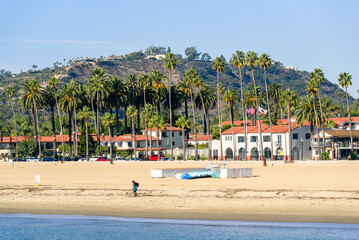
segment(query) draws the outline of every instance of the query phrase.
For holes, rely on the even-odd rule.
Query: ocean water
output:
[[[227,240],[232,239],[248,240],[251,239],[261,239],[286,240],[291,239],[316,240],[359,239],[359,224],[336,224],[314,223],[282,223],[260,222],[226,221],[186,220],[158,219],[130,218],[112,217],[90,216],[48,215],[16,214],[0,214],[0,240],[15,239],[34,239],[38,240],[69,239],[135,239],[143,240],[180,239],[182,240],[203,239]]]

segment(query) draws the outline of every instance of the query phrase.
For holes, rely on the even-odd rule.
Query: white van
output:
[[[40,160],[36,157],[29,157],[25,160],[28,162],[37,162]]]

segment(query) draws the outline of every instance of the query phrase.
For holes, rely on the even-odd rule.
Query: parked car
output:
[[[116,156],[115,161],[127,161],[127,159],[122,157],[117,157]]]
[[[106,157],[99,157],[99,159],[98,157],[96,161],[109,161],[111,160]]]
[[[95,156],[91,158],[90,157],[89,161],[98,161],[96,160],[101,157],[98,156]]]
[[[72,157],[71,161],[77,161],[82,157],[79,156],[77,156],[73,158]]]
[[[80,162],[87,161],[86,157],[81,157],[78,161]]]
[[[55,158],[51,157],[45,157],[41,160],[45,162],[46,161],[57,161]]]
[[[36,157],[29,157],[25,160],[28,162],[37,162],[40,160]]]
[[[15,162],[25,162],[26,160],[22,158],[16,158],[12,160]]]
[[[131,159],[127,159],[130,161],[135,161],[135,158],[129,158]]]
[[[174,161],[174,159],[166,157],[161,157],[160,160],[163,161]]]
[[[159,156],[156,154],[153,155],[149,157],[148,156],[148,160],[153,161],[158,161],[159,160]]]
[[[71,161],[71,158],[68,157],[64,157],[64,161]]]

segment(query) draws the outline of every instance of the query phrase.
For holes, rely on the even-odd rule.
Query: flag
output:
[[[246,112],[251,114],[255,114],[255,110],[253,108],[247,107],[246,108]]]
[[[259,114],[260,113],[264,115],[267,115],[267,110],[260,107],[258,107]]]

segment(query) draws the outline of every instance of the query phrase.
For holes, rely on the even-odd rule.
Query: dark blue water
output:
[[[261,239],[286,240],[291,239],[316,240],[359,239],[359,224],[340,224],[306,223],[278,223],[256,222],[222,221],[188,220],[153,219],[83,216],[51,215],[10,214],[0,214],[0,240],[15,239],[44,239],[48,240],[57,239],[138,239],[142,240],[173,239],[189,240],[196,239],[213,239],[217,240],[228,239],[238,239],[242,240],[257,239]]]

